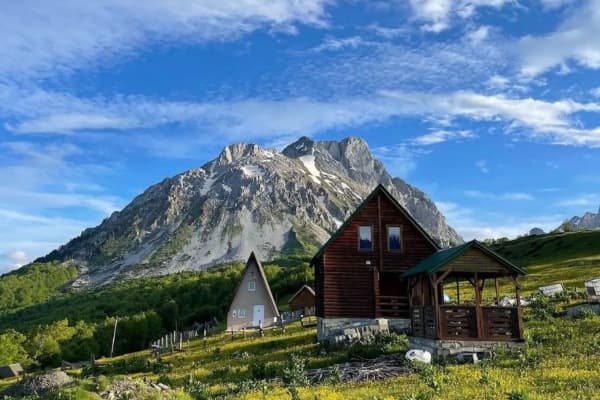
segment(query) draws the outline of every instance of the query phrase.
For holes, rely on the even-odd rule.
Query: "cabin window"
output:
[[[252,292],[256,290],[256,282],[254,281],[249,281],[248,284],[248,291]]]
[[[372,234],[372,230],[371,226],[360,226],[359,229],[358,248],[362,251],[370,251],[373,249]]]
[[[387,230],[388,232],[388,250],[391,252],[398,252],[402,251],[401,227],[397,226],[389,226]]]
[[[237,317],[237,310],[234,309],[232,312],[232,317],[235,318]]]
[[[246,310],[244,309],[239,309],[238,312],[238,318],[241,319],[245,319],[246,317]]]

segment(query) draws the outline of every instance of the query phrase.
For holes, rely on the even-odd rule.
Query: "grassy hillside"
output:
[[[559,282],[570,287],[583,288],[583,282],[595,277],[600,277],[600,231],[582,231],[581,232],[550,234],[535,236],[529,236],[493,245],[492,248],[500,254],[527,270],[528,276],[521,278],[525,294],[537,291],[538,286]]]
[[[212,336],[205,342],[201,339],[191,341],[185,352],[164,355],[159,362],[146,350],[100,360],[100,365],[92,370],[71,372],[77,378],[74,386],[63,391],[61,398],[96,399],[107,386],[126,378],[138,381],[165,382],[175,389],[163,398],[196,399],[366,399],[510,399],[600,399],[600,317],[585,315],[580,319],[568,320],[561,316],[561,310],[570,300],[557,300],[526,309],[525,332],[529,350],[518,356],[502,357],[482,365],[439,365],[414,369],[410,375],[374,382],[346,384],[337,383],[335,372],[322,384],[307,386],[302,377],[305,369],[332,365],[358,357],[364,358],[383,353],[403,353],[407,342],[401,337],[386,337],[374,343],[361,344],[345,350],[329,350],[316,343],[315,328],[304,329],[297,325],[289,327],[284,334],[280,329],[268,331],[263,338],[250,333],[247,338],[221,333]],[[12,353],[4,354],[4,361],[26,356],[29,363],[52,365],[62,358],[75,359],[92,351],[97,355],[105,354],[113,321],[110,317],[117,314],[123,318],[117,343],[119,353],[131,348],[146,348],[149,340],[178,324],[183,326],[209,315],[223,315],[242,266],[238,265],[210,272],[182,274],[130,282],[93,292],[72,294],[4,315],[0,320],[1,329],[16,328],[26,335],[7,331],[0,338],[0,345],[12,344]],[[600,232],[579,232],[522,238],[494,245],[494,249],[526,269],[529,274],[521,279],[526,294],[536,292],[539,285],[557,282],[582,289],[584,280],[600,275]],[[265,269],[280,303],[311,273],[306,264],[290,262],[288,266],[270,265]],[[35,357],[31,350],[48,347],[49,336],[55,340],[54,350]],[[502,294],[510,294],[513,288],[505,281],[501,287]],[[158,399],[156,392],[150,391],[139,398]],[[11,382],[0,380],[0,389]],[[300,397],[290,396],[297,391]]]

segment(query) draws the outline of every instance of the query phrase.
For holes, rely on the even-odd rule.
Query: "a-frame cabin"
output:
[[[439,250],[440,246],[413,218],[382,185],[378,185],[366,198],[324,245],[312,259],[312,264],[315,268],[316,313],[319,318],[319,339],[328,338],[331,329],[343,328],[346,324],[355,325],[357,321],[370,324],[376,319],[382,318],[391,319],[405,329],[409,329],[409,320],[408,285],[402,274],[421,261]]]
[[[266,327],[276,324],[280,315],[274,298],[269,285],[262,265],[253,252],[252,252],[246,264],[227,315],[227,331],[237,331],[249,328]]]

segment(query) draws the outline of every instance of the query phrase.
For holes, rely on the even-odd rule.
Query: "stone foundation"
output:
[[[318,318],[317,325],[317,337],[319,342],[327,342],[334,347],[338,347],[356,342],[364,338],[370,337],[378,333],[389,333],[390,331],[398,333],[407,333],[410,326],[410,319],[394,319],[378,318],[374,319],[364,318]]]
[[[472,353],[476,353],[490,351],[500,348],[512,351],[523,350],[526,346],[526,342],[496,341],[471,341],[449,340],[438,340],[409,336],[409,349],[417,349],[429,351],[433,358],[445,358],[456,354],[465,352]]]

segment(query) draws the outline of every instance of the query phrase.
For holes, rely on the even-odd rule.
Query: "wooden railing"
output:
[[[415,336],[430,338],[437,338],[436,329],[435,306],[414,306],[410,308],[411,324],[412,334]]]
[[[408,297],[400,296],[379,296],[377,304],[377,312],[378,316],[392,318],[409,318]]]
[[[482,307],[483,321],[483,333],[486,338],[497,340],[504,340],[519,339],[518,312],[517,308],[511,307]]]
[[[503,340],[508,341],[521,339],[519,325],[519,310],[515,307],[481,307],[480,318],[476,306],[456,305],[439,305],[439,325],[437,324],[435,306],[411,306],[410,312],[412,335],[419,337],[443,339],[470,340]],[[439,326],[439,333],[437,328]]]
[[[476,308],[471,306],[463,306],[457,305],[455,306],[445,305],[440,307],[440,321],[441,330],[440,335],[442,338],[469,339],[473,339],[478,337],[477,323]]]

